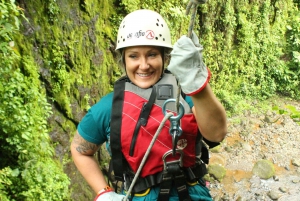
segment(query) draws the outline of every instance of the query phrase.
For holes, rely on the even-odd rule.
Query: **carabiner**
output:
[[[173,116],[169,117],[169,119],[171,123],[170,130],[169,128],[169,133],[172,135],[174,135],[175,132],[177,136],[180,136],[182,134],[182,130],[180,126],[180,120],[184,114],[185,111],[184,108],[183,104],[180,101],[179,103],[179,111],[177,115],[178,116]],[[162,108],[164,116],[167,112],[166,109],[166,105],[171,102],[176,102],[176,99],[169,99],[165,101]]]
[[[175,156],[175,152],[177,144],[178,138],[182,134],[182,130],[180,126],[180,120],[185,112],[183,104],[180,101],[179,103],[179,111],[177,115],[178,116],[173,116],[169,117],[170,123],[171,123],[170,127],[169,132],[172,137],[172,144],[173,156]],[[166,105],[171,102],[175,102],[176,104],[176,99],[169,99],[165,101],[162,108],[163,110],[164,115],[166,115],[167,111],[166,110]]]

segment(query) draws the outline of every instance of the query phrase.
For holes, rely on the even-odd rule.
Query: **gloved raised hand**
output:
[[[183,92],[187,95],[194,95],[200,92],[206,86],[209,81],[211,75],[209,70],[204,63],[202,57],[202,53],[203,47],[199,44],[199,40],[193,31],[192,39],[191,39],[184,35],[174,44],[173,49],[171,53],[171,58],[169,66],[167,67],[170,72],[176,77],[180,84]]]
[[[104,192],[99,194],[94,200],[95,201],[124,201],[126,200],[122,200],[126,197],[123,195],[118,194],[113,191],[106,191]]]

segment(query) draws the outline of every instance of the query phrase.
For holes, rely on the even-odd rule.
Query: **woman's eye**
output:
[[[129,55],[130,58],[136,58],[138,56],[134,55]]]
[[[150,56],[148,57],[154,57],[158,55],[156,53],[152,53],[148,55]]]

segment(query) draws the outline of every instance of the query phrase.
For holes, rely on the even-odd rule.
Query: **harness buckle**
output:
[[[167,162],[166,159],[171,153],[174,157],[173,152],[173,150],[170,150],[165,153],[162,158],[164,166],[164,171],[168,171],[168,167],[170,171],[170,167],[175,165],[177,164],[180,169],[183,165],[183,156],[184,154],[182,150],[178,149],[176,149],[175,151],[175,155],[176,153],[180,155],[179,159],[174,160]]]
[[[175,154],[179,154],[179,159],[177,159],[167,162],[166,159],[169,155],[173,153],[173,150],[170,150],[165,153],[162,158],[164,165],[164,169],[162,177],[162,181],[160,185],[160,192],[159,196],[157,200],[162,201],[169,200],[169,196],[170,190],[172,186],[176,187],[178,195],[180,201],[191,201],[186,184],[186,179],[184,173],[182,169],[183,161],[183,151],[179,149],[175,149]]]

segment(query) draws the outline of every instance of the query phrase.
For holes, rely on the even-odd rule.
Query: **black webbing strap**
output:
[[[166,171],[165,171],[162,176],[162,182],[160,184],[160,190],[159,195],[157,201],[165,201],[169,200],[170,192],[172,186],[173,180],[173,174],[169,173]]]
[[[140,115],[135,127],[133,136],[132,141],[130,146],[130,150],[129,155],[132,156],[133,156],[134,149],[136,142],[137,137],[141,126],[146,126],[152,107],[156,99],[156,90],[155,86],[153,86],[151,94],[148,102],[143,105],[145,106],[142,107]]]
[[[180,166],[179,163],[169,163],[166,170],[164,170],[162,177],[162,181],[160,184],[160,192],[157,201],[164,201],[169,200],[170,192],[174,182],[175,187],[176,187],[179,199],[179,201],[191,201],[191,199],[189,195],[187,187],[186,182],[187,181],[183,171],[182,171]]]
[[[202,143],[201,154],[201,159],[204,163],[208,164],[209,162],[209,152],[205,145],[204,146],[203,142],[200,143]]]
[[[115,143],[110,143],[111,150],[112,156],[112,164],[114,172],[115,178],[116,180],[121,181],[123,180],[123,166],[124,168],[123,159],[124,161],[123,156],[121,150],[121,137],[120,137],[122,122],[122,118],[123,102],[124,98],[125,84],[127,80],[127,77],[122,77],[124,78],[121,78],[117,81],[116,82],[114,86],[114,96],[113,98],[112,109],[110,127],[111,130],[110,135],[110,141]]]
[[[176,188],[178,193],[179,201],[191,201],[191,199],[188,192],[186,181],[186,179],[182,171],[179,171],[181,172],[176,175],[175,176],[174,180],[175,186]]]
[[[153,175],[149,175],[143,178],[139,177],[136,182],[134,187],[133,188],[132,192],[140,192],[145,190],[149,188],[150,187],[155,186],[161,183],[163,179],[163,176],[162,176],[164,172],[163,171]],[[182,168],[184,172],[185,176],[187,182],[193,183],[197,181],[203,177],[207,172],[206,166],[203,162],[199,161],[197,161],[194,167]],[[128,184],[125,186],[129,187],[134,177],[133,173],[132,175],[125,174],[125,182]]]

